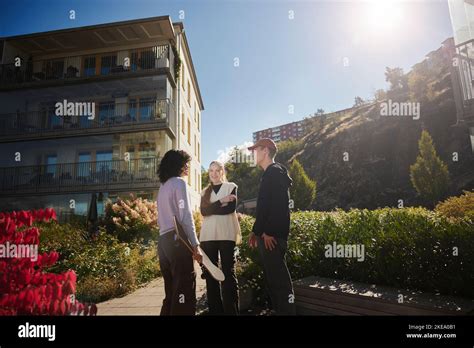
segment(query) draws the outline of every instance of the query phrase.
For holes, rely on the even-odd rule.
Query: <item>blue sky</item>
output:
[[[431,51],[438,48],[443,40],[452,36],[447,1],[356,1],[200,0],[178,1],[145,0],[11,1],[2,3],[0,15],[0,37],[169,14],[173,21],[180,21],[184,23],[205,106],[202,118],[202,158],[204,166],[217,157],[219,151],[251,140],[254,131],[298,120],[322,108],[326,111],[334,111],[352,106],[355,95],[368,99],[376,89],[388,87],[384,77],[385,66],[400,66],[406,71]],[[71,9],[76,10],[76,20],[70,20],[68,14]],[[234,59],[238,57],[240,65],[235,68]],[[184,11],[185,19],[179,19],[180,11]],[[295,109],[293,114],[289,113],[290,104]]]

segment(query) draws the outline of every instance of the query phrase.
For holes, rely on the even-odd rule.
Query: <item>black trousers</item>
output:
[[[296,307],[294,301],[294,294],[292,282],[287,266],[285,257],[287,249],[287,241],[284,239],[276,238],[277,242],[275,248],[271,251],[265,248],[264,242],[262,237],[257,237],[257,244],[264,270],[265,280],[271,299],[273,308],[277,315],[296,315]]]
[[[194,269],[194,263],[192,255],[189,249],[178,239],[174,240],[177,234],[173,231],[160,236],[158,243],[158,249],[160,269],[164,279],[165,290],[165,294],[160,315],[195,315],[196,311],[196,275]]]
[[[203,241],[200,245],[203,250],[208,256],[211,261],[217,266],[220,253],[221,264],[222,270],[225,276],[225,280],[221,284],[206,272],[204,272],[206,281],[207,293],[207,297],[209,308],[209,314],[214,315],[238,315],[239,311],[239,303],[237,279],[235,269],[236,258],[235,255],[235,241]]]

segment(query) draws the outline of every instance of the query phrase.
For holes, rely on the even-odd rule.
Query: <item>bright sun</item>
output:
[[[367,23],[372,31],[378,32],[385,31],[389,31],[394,30],[400,27],[400,24],[403,18],[403,13],[401,7],[400,0],[375,0],[367,2]]]

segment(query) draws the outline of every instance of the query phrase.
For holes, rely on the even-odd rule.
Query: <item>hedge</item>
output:
[[[287,261],[293,280],[313,275],[344,280],[349,280],[450,295],[474,297],[474,221],[467,217],[456,219],[451,219],[440,214],[423,208],[385,208],[374,210],[365,210],[353,209],[349,211],[338,210],[331,212],[292,212]],[[263,284],[263,277],[257,251],[248,247],[248,243],[244,242],[239,250],[239,265],[238,270],[242,288],[251,288],[257,292],[253,295],[259,303],[264,299]],[[359,244],[365,247],[365,260],[361,263],[355,258],[325,258],[325,245],[332,245],[334,241],[338,244]],[[248,238],[254,219],[249,216],[243,216],[240,221],[244,240]]]

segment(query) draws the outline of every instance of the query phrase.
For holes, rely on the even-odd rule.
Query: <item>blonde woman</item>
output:
[[[219,256],[225,279],[221,284],[211,277],[208,273],[204,272],[207,288],[207,296],[210,315],[237,315],[239,311],[238,288],[235,270],[235,246],[241,242],[241,235],[240,226],[236,215],[237,185],[226,180],[224,164],[214,160],[209,167],[209,176],[210,184],[203,190],[201,200],[201,212],[203,219],[200,235],[200,246],[214,264],[218,265]]]

